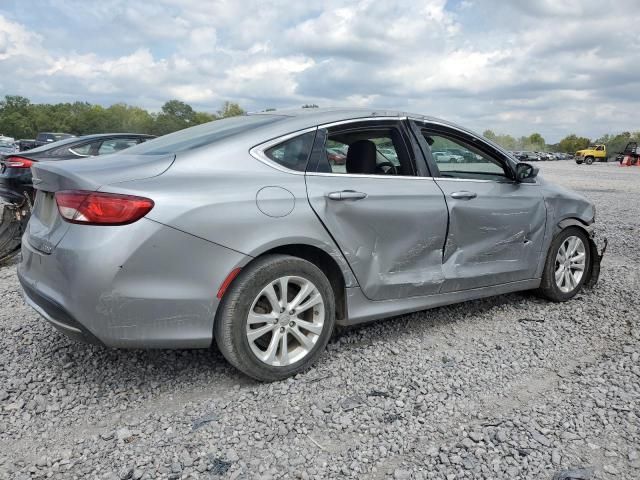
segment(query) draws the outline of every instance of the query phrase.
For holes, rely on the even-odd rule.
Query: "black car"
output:
[[[34,162],[70,160],[113,153],[133,146],[156,137],[149,135],[116,133],[118,134],[99,134],[68,138],[44,145],[27,151],[0,156],[0,199],[14,203],[23,201],[26,193],[32,201],[34,195],[30,167]]]
[[[36,140],[34,139],[21,139],[16,141],[18,148],[19,151],[24,151],[32,149],[36,147]]]
[[[75,137],[75,136],[70,134],[64,133],[42,132],[38,133],[34,143],[35,147],[37,147],[49,144],[65,139]]]

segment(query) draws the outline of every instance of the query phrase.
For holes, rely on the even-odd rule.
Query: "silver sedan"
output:
[[[594,239],[595,208],[579,195],[543,181],[534,166],[519,162],[499,146],[461,127],[426,116],[384,111],[307,109],[245,116],[216,121],[171,134],[104,158],[37,164],[33,166],[33,182],[37,192],[33,215],[23,238],[22,261],[18,271],[27,302],[56,328],[77,339],[123,348],[208,348],[215,341],[227,360],[248,375],[265,382],[284,378],[308,368],[323,352],[335,325],[350,325],[414,311],[521,290],[533,290],[553,301],[569,301],[584,285],[593,285],[598,277],[601,253]],[[432,152],[461,151],[465,162],[451,162]],[[346,159],[326,154],[337,149],[346,153]]]

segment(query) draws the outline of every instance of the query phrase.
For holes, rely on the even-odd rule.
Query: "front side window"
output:
[[[390,175],[414,175],[412,163],[402,135],[396,127],[363,127],[345,130],[329,130],[323,153],[319,159],[317,171],[323,172],[341,174]]]
[[[315,136],[315,130],[292,138],[285,141],[266,150],[264,153],[269,159],[282,166],[288,169],[297,171],[304,172],[306,168],[308,159],[312,148]]]
[[[423,129],[421,132],[430,148],[431,154],[440,172],[440,177],[449,177],[467,179],[502,180],[509,178],[502,163],[498,160],[480,150],[476,147],[456,138]]]

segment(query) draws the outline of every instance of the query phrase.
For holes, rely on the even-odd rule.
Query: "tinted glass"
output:
[[[218,120],[175,132],[144,143],[131,148],[126,153],[146,155],[177,153],[209,145],[216,142],[278,121],[287,117],[272,115],[252,115],[248,116],[241,116]]]
[[[297,136],[266,150],[265,155],[272,160],[282,166],[289,169],[299,171],[305,171],[307,163],[315,137],[315,131]]]
[[[75,137],[65,139],[55,142],[49,143],[33,149],[29,149],[30,153],[44,152],[48,151],[53,148],[57,148],[66,145],[77,143],[81,143],[82,137],[77,138]]]
[[[134,146],[138,144],[138,140],[134,138],[124,138],[120,139],[111,139],[103,141],[101,145],[98,150],[98,155],[103,155],[117,152]]]
[[[83,156],[87,156],[96,155],[98,146],[102,142],[98,141],[94,141],[94,142],[83,144],[77,146],[73,146],[68,149],[69,152],[73,154]],[[64,152],[63,148],[61,152]]]

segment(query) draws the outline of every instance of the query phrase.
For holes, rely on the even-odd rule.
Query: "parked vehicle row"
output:
[[[15,148],[0,152],[0,201],[3,207],[0,222],[0,261],[7,259],[13,255],[19,250],[21,233],[30,217],[31,206],[34,202],[35,194],[32,181],[31,167],[40,162],[56,162],[64,160],[70,160],[115,153],[155,137],[149,135],[135,134],[101,134],[76,137],[65,134],[63,139],[45,144],[27,151],[20,151]],[[49,136],[40,136],[42,142],[46,142]]]
[[[533,289],[552,301],[566,301],[597,280],[601,255],[593,237],[595,209],[586,198],[542,180],[535,166],[520,161],[469,130],[421,115],[361,110],[316,109],[312,112],[261,113],[219,120],[160,137],[107,157],[49,162],[30,160],[36,194],[33,214],[24,237],[18,274],[28,303],[54,326],[71,337],[115,347],[146,348],[207,348],[215,341],[228,361],[246,374],[265,382],[285,378],[308,368],[322,354],[336,324],[347,325],[508,292]],[[65,143],[58,146],[75,155],[80,147]]]
[[[517,159],[523,161],[545,161],[566,160],[574,157],[570,154],[559,152],[549,152],[527,151],[511,151],[510,153]]]

